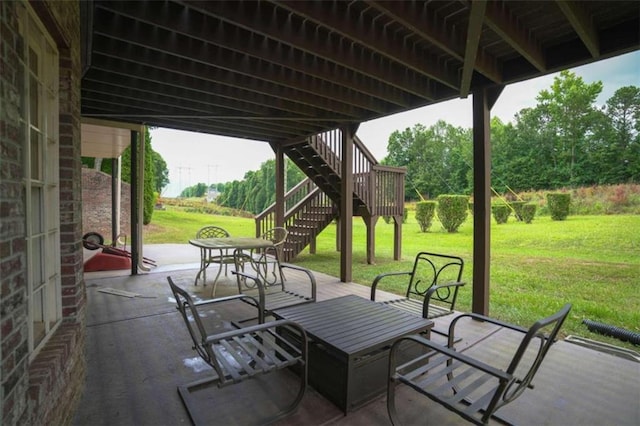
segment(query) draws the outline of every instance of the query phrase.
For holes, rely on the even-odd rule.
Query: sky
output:
[[[152,146],[166,161],[169,172],[170,183],[163,191],[163,196],[177,197],[184,188],[200,183],[222,183],[243,179],[246,172],[259,169],[262,163],[275,157],[269,143],[160,128],[151,129]],[[380,160],[386,156],[389,136],[396,130],[402,131],[419,123],[428,128],[439,120],[443,120],[453,125],[468,128],[472,128],[472,97],[457,99],[361,123],[356,135],[364,142],[375,157]],[[570,70],[589,84],[601,80],[604,88],[596,102],[602,106],[620,87],[632,85],[640,87],[640,50]],[[558,73],[549,75],[510,85],[505,88],[491,111],[491,117],[497,116],[504,122],[513,121],[515,114],[524,108],[535,106],[537,93],[550,87]]]

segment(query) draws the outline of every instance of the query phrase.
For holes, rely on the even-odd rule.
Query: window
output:
[[[20,119],[24,154],[25,224],[28,310],[29,324],[29,352],[33,358],[59,325],[62,317],[61,298],[60,255],[59,183],[58,88],[58,55],[57,48],[33,12],[25,2],[19,8],[19,27],[20,39],[18,44],[21,72],[18,73],[22,90]]]

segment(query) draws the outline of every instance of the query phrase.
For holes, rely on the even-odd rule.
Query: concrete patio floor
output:
[[[171,425],[190,424],[190,419],[177,393],[176,387],[210,375],[211,370],[199,360],[173,302],[166,279],[168,275],[197,297],[207,298],[211,287],[192,286],[197,269],[198,250],[188,245],[145,245],[144,255],[155,260],[160,265],[148,273],[130,277],[129,271],[87,273],[87,373],[85,391],[73,421],[73,425]],[[640,425],[640,363],[560,340],[552,348],[535,381],[535,388],[498,412],[516,425]],[[298,412],[277,424],[287,425],[390,425],[386,410],[386,397],[382,395],[368,404],[346,415],[309,386]],[[249,424],[247,420],[225,412],[228,407],[250,413],[261,402],[259,390],[240,386],[212,390],[203,397],[203,411],[212,413],[210,424]],[[466,424],[463,419],[402,386],[396,399],[404,424]],[[370,288],[352,283],[340,283],[336,278],[317,273],[319,300],[348,294],[368,297]],[[506,335],[472,324],[465,330],[462,345],[478,339],[491,339],[489,347],[506,349],[511,343]],[[219,284],[217,296],[235,293],[234,283],[228,278]],[[102,292],[106,289],[124,290],[140,295],[132,298]],[[436,329],[445,329],[453,315],[436,320]]]

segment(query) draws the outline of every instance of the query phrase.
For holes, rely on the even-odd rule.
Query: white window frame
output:
[[[17,53],[20,58],[22,94],[20,121],[23,144],[24,168],[23,182],[25,193],[25,240],[27,275],[28,327],[28,348],[30,361],[36,356],[62,322],[62,305],[60,251],[59,170],[59,57],[57,46],[27,2],[21,2],[18,8],[18,22],[21,41],[18,45],[22,50]]]

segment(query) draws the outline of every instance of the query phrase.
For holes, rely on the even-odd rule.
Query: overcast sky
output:
[[[242,179],[247,171],[257,170],[264,161],[275,157],[268,143],[159,128],[151,130],[153,149],[162,155],[167,163],[171,183],[163,190],[163,195],[169,197],[178,196],[182,189],[200,182],[209,183],[227,182]],[[387,155],[386,149],[389,136],[395,131],[413,127],[417,122],[429,127],[439,120],[443,120],[453,125],[468,128],[472,127],[472,96],[466,99],[458,99],[362,123],[357,132],[358,137],[364,142],[375,157],[380,160]],[[573,69],[587,83],[603,81],[603,90],[597,101],[601,106],[620,87],[632,85],[640,87],[640,52],[635,52]],[[490,113],[505,122],[513,120],[515,114],[524,108],[536,106],[536,97],[541,90],[550,88],[556,73],[546,76],[507,86]]]

